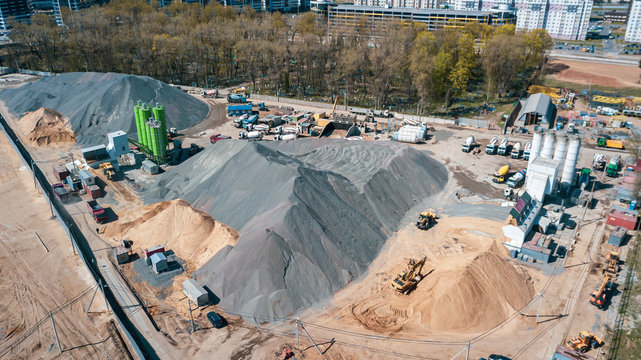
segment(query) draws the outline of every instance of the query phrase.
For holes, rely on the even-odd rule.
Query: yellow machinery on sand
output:
[[[603,268],[603,273],[607,274],[612,277],[616,277],[617,274],[619,269],[618,264],[619,266],[619,253],[614,251],[610,251],[607,256],[606,259],[606,265],[604,269]]]
[[[590,303],[600,309],[603,309],[607,300],[608,285],[611,279],[609,275],[605,275],[603,280],[599,288],[595,291],[591,293],[589,301]]]
[[[246,94],[246,88],[244,87],[239,87],[241,88],[237,88],[231,91],[231,93],[236,94]]]
[[[397,277],[392,281],[391,286],[395,289],[400,293],[404,294],[408,294],[415,289],[418,283],[422,280],[423,276],[421,272],[426,261],[426,257],[423,257],[421,260],[417,261],[411,258],[408,263],[408,268],[397,275]]]
[[[437,218],[437,217],[436,213],[432,210],[428,210],[421,213],[420,213],[416,223],[416,225],[419,229],[424,230],[428,230],[431,225]]]
[[[103,173],[110,181],[115,174],[115,170],[113,166],[110,162],[107,162],[100,164],[100,168],[103,169]]]
[[[590,332],[588,331],[580,331],[578,337],[570,339],[567,343],[568,347],[574,350],[584,353],[588,351],[592,348],[596,349],[604,344],[602,340]]]

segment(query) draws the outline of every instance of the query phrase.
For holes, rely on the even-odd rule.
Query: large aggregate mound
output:
[[[181,258],[186,260],[190,269],[195,269],[200,267],[222,248],[229,245],[235,245],[239,237],[238,233],[233,229],[212,218],[209,214],[196,210],[185,200],[179,199],[148,205],[138,209],[133,209],[127,212],[119,213],[118,221],[108,224],[105,229],[104,236],[118,239],[126,239],[133,240],[135,247],[143,249],[157,245],[164,245],[167,249],[171,249]]]
[[[53,109],[68,118],[79,143],[86,144],[104,143],[108,132],[123,130],[135,139],[136,130],[133,107],[138,100],[151,104],[159,103],[164,105],[168,126],[184,129],[201,122],[208,115],[208,106],[203,102],[167,84],[149,77],[110,73],[69,73],[43,78],[20,87],[0,91],[0,98],[11,112],[19,114],[36,110],[42,107]]]
[[[240,231],[241,237],[236,245],[222,249],[196,273],[199,280],[209,286],[221,299],[223,308],[253,317],[259,321],[284,317],[326,298],[365,271],[391,232],[395,230],[404,214],[418,202],[440,191],[447,182],[447,170],[441,164],[404,144],[392,143],[354,142],[336,139],[310,139],[287,142],[255,142],[225,141],[210,147],[202,153],[160,176],[146,191],[145,200],[150,202],[182,198],[216,218]]]
[[[22,116],[19,121],[19,127],[25,136],[32,142],[37,145],[49,145],[55,143],[75,143],[75,135],[70,126],[63,118],[62,114],[53,110],[44,107],[34,111],[30,112]]]

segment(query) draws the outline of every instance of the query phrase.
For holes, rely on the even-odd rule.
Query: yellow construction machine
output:
[[[602,340],[589,331],[580,331],[579,336],[568,341],[567,344],[571,349],[584,353],[588,351],[592,348],[596,349],[604,344]]]
[[[336,96],[335,101],[333,105],[332,111],[331,112],[328,117],[330,118],[328,119],[333,119],[334,114],[337,104],[338,100],[338,96]]]
[[[607,274],[612,277],[616,277],[617,274],[619,269],[618,265],[619,263],[619,253],[614,251],[610,251],[607,256],[606,259],[606,266],[603,270],[603,273]]]
[[[246,88],[244,87],[241,87],[237,88],[231,91],[231,93],[236,94],[246,94]]]
[[[595,291],[591,293],[589,302],[593,305],[600,309],[604,307],[607,299],[608,285],[611,279],[609,275],[605,275],[603,280],[599,288]]]
[[[416,224],[417,227],[422,230],[428,230],[431,225],[437,218],[437,217],[436,213],[432,210],[428,210],[419,214]]]
[[[110,181],[112,178],[115,174],[115,170],[113,166],[110,162],[106,162],[101,164],[100,163],[100,168],[103,169],[103,173]]]
[[[396,278],[392,281],[391,286],[395,289],[400,293],[407,295],[416,288],[417,284],[422,280],[423,276],[421,272],[426,261],[426,257],[423,257],[421,260],[417,261],[413,259],[409,260],[407,269],[399,273]]]

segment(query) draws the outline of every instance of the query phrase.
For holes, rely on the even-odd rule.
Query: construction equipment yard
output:
[[[178,89],[149,78],[115,74],[75,73],[40,79],[16,74],[4,76],[0,93],[0,113],[51,184],[60,183],[55,204],[67,210],[85,237],[96,265],[121,309],[112,311],[105,304],[110,295],[93,294],[99,286],[80,259],[33,177],[3,132],[0,136],[2,206],[2,296],[4,339],[0,339],[0,358],[113,358],[282,359],[285,347],[297,359],[476,359],[497,353],[513,359],[551,359],[559,346],[574,347],[592,358],[611,358],[612,329],[617,329],[619,306],[636,241],[636,219],[613,192],[639,169],[626,150],[600,147],[590,128],[552,130],[502,131],[494,120],[482,128],[413,117],[363,116],[339,104],[319,104],[283,99],[254,100],[246,115],[229,115],[227,91],[221,90],[220,97],[192,89]],[[597,153],[610,160],[621,154],[614,176],[606,176],[605,165],[594,171]],[[57,350],[48,311],[53,311],[63,355]],[[142,347],[128,325],[119,324],[124,315],[148,343]],[[604,342],[597,349],[586,348],[591,335]],[[590,304],[593,292],[606,303]],[[608,261],[610,252],[618,252],[619,262]],[[612,211],[625,213],[611,223]]]

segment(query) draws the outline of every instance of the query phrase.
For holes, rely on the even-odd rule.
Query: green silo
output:
[[[146,146],[146,139],[145,124],[144,120],[141,115],[141,107],[139,104],[134,107],[136,123],[138,137],[138,141],[141,145]]]
[[[162,141],[162,144],[165,148],[168,144],[167,129],[165,116],[164,107],[160,105],[157,103],[155,107],[153,109],[153,114],[155,119],[160,122],[161,127],[160,128],[160,133]]]
[[[152,147],[151,141],[152,137],[151,135],[151,131],[148,125],[148,123],[152,115],[151,108],[145,105],[143,105],[140,109],[140,111],[141,119],[144,125],[145,134],[143,138],[145,139],[145,146],[151,153],[151,145]]]

